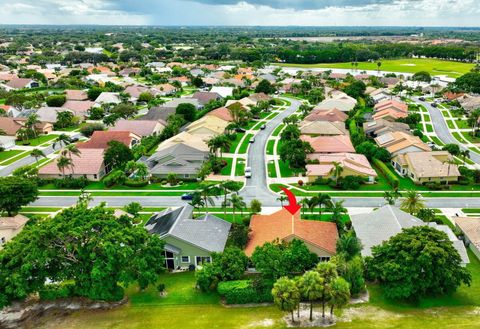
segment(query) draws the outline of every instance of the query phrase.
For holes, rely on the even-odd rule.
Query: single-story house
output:
[[[185,131],[184,131],[164,141],[158,146],[157,151],[160,151],[164,149],[168,148],[173,145],[184,144],[199,150],[204,151],[209,151],[209,148],[206,142],[200,136],[191,134]]]
[[[168,83],[164,84],[157,85],[153,88],[158,92],[156,94],[160,96],[166,96],[174,94],[177,92],[177,88],[174,86]]]
[[[138,75],[141,71],[141,69],[139,68],[127,67],[129,68],[125,68],[120,71],[119,70],[119,75],[123,76],[125,77]]]
[[[12,239],[18,234],[22,231],[25,225],[29,219],[21,214],[17,214],[16,216],[10,217],[0,217],[0,250],[2,249],[4,244],[5,244]]]
[[[99,107],[103,104],[120,104],[121,102],[120,96],[119,93],[111,92],[102,92],[97,98],[95,101],[95,106]]]
[[[366,135],[373,138],[380,136],[384,134],[389,133],[396,131],[400,131],[408,134],[410,133],[410,129],[409,125],[404,123],[386,120],[384,119],[380,119],[363,123],[363,128]]]
[[[209,152],[197,149],[186,144],[175,144],[156,152],[154,154],[144,161],[148,168],[151,175],[158,177],[166,177],[171,173],[175,174],[180,178],[196,178],[199,171],[202,165],[208,158]]]
[[[20,78],[16,77],[9,81],[6,85],[7,89],[12,90],[16,90],[30,88],[35,88],[39,87],[39,83],[31,79],[27,78]]]
[[[175,107],[170,107],[160,106],[158,107],[153,107],[144,115],[138,118],[138,120],[149,120],[154,121],[167,122],[169,116],[173,115],[177,112]]]
[[[369,183],[373,183],[378,174],[376,172],[371,166],[367,158],[363,154],[347,153],[335,153],[333,154],[308,154],[307,159],[317,163],[313,164],[307,164],[306,169],[306,175],[309,182],[313,182],[319,178],[335,178],[334,163],[338,163],[343,169],[339,177],[352,176],[358,176],[367,178]]]
[[[138,100],[138,99],[142,93],[149,93],[153,95],[155,94],[148,87],[136,85],[132,85],[125,88],[124,93],[129,94],[130,96],[130,100],[134,102]]]
[[[64,103],[62,107],[69,110],[73,111],[75,115],[76,116],[81,118],[84,119],[89,115],[89,111],[94,107],[95,103],[91,101],[85,100],[81,101],[73,100],[68,100]]]
[[[234,95],[233,94],[233,92],[234,88],[230,87],[225,87],[215,86],[211,88],[210,92],[213,93],[217,93],[223,98]]]
[[[382,101],[375,105],[373,119],[377,120],[382,119],[390,120],[394,121],[398,119],[408,117],[408,105],[398,100],[393,99],[391,100],[386,100]]]
[[[85,142],[77,143],[77,147],[80,149],[104,149],[108,148],[108,143],[111,141],[117,141],[122,143],[130,148],[139,143],[141,139],[141,137],[129,131],[95,131],[89,140]]]
[[[91,181],[100,181],[105,175],[107,170],[106,170],[104,162],[104,148],[81,148],[79,156],[73,155],[72,158],[72,165],[66,168],[65,167],[64,175],[76,178],[84,177]],[[55,160],[39,169],[38,177],[45,179],[54,179],[64,177],[57,165],[57,161]]]
[[[337,109],[343,112],[348,112],[354,108],[357,103],[357,101],[353,98],[347,95],[342,93],[343,94],[337,94],[332,98],[328,98],[323,101],[316,106],[315,109],[327,110],[336,109]]]
[[[88,100],[88,95],[86,91],[82,90],[66,90],[66,97],[67,101],[83,101]]]
[[[11,148],[15,147],[16,136],[8,136],[0,135],[0,148],[4,150],[7,150]]]
[[[194,208],[190,205],[186,205],[176,209],[170,208],[152,216],[145,225],[145,227],[149,233],[158,235],[165,243],[165,267],[170,270],[188,268],[192,265],[195,267],[204,263],[210,263],[212,260],[211,255],[215,252],[223,252],[227,241],[231,225],[230,223],[211,214],[204,215],[197,218],[193,218],[193,212]]]
[[[475,254],[478,259],[480,259],[480,217],[457,217],[454,219],[457,228],[463,232],[464,236],[465,245]]]
[[[199,104],[205,105],[211,101],[218,100],[222,98],[218,93],[206,92],[197,92],[193,94],[192,98],[196,99],[201,103]]]
[[[75,113],[69,109],[68,108],[58,107],[41,107],[36,111],[39,121],[44,122],[52,123],[53,124],[57,122],[57,119],[58,113],[65,112],[70,112],[75,115]]]
[[[22,117],[15,118],[7,117],[0,117],[0,129],[4,132],[6,136],[16,136],[19,129],[23,128],[27,119]],[[40,122],[34,126],[38,133],[43,134],[47,134],[53,131],[53,124],[46,122]]]
[[[355,150],[352,144],[348,135],[322,136],[313,137],[306,135],[301,135],[300,139],[309,143],[312,147],[314,151],[313,153],[354,153]]]
[[[363,257],[372,256],[372,247],[379,245],[383,242],[388,240],[392,237],[402,232],[402,229],[410,228],[418,226],[429,226],[446,233],[448,237],[462,258],[462,265],[464,266],[469,263],[468,255],[465,247],[462,241],[457,238],[450,228],[446,225],[440,225],[434,222],[427,223],[405,212],[394,206],[386,205],[370,212],[363,214],[355,214],[350,216],[353,228],[363,247],[361,253]]]
[[[345,113],[336,108],[325,110],[315,108],[303,119],[306,121],[318,121],[341,122],[345,122],[348,117]]]
[[[345,122],[317,121],[303,121],[298,125],[302,135],[320,136],[343,135],[348,135],[349,133],[345,127]]]
[[[132,133],[138,136],[143,137],[161,133],[161,132],[166,126],[159,121],[141,120],[118,120],[113,127],[108,130],[111,131],[127,131]]]
[[[258,93],[256,93],[249,95],[248,98],[256,103],[263,101],[268,101],[272,100],[272,97],[262,92]]]
[[[199,99],[189,98],[175,98],[163,104],[163,107],[171,107],[176,109],[178,106],[178,105],[186,103],[194,105],[198,110],[204,106],[197,100]]]
[[[211,116],[219,118],[225,121],[232,122],[233,120],[233,118],[229,109],[225,107],[220,107],[206,114],[205,116]]]
[[[191,134],[197,136],[201,137],[204,141],[208,141],[213,137],[224,133],[226,128],[230,123],[216,116],[205,116],[200,119],[193,122],[186,127],[186,131]]]
[[[255,250],[256,247],[260,247],[268,242],[273,242],[277,240],[289,242],[295,239],[303,241],[309,250],[318,255],[320,260],[326,261],[336,254],[336,242],[338,238],[338,231],[335,223],[309,220],[301,220],[299,210],[294,216],[284,208],[282,209],[270,215],[253,215],[250,221],[250,229],[249,240],[245,249],[246,256],[251,256]]]
[[[480,108],[480,96],[475,96],[467,94],[457,98],[461,106],[465,111],[469,112],[473,111],[478,108]]]
[[[392,158],[391,162],[396,171],[403,176],[411,178],[415,183],[422,184],[432,182],[440,183],[451,182],[456,182],[461,175],[458,169],[458,165],[448,162],[453,162],[453,157],[446,151],[429,151],[427,152],[415,152],[399,154]]]
[[[418,137],[404,132],[398,131],[393,132],[384,134],[375,138],[374,139],[378,146],[387,149],[394,157],[394,155],[412,152],[431,151],[431,148],[427,145]]]

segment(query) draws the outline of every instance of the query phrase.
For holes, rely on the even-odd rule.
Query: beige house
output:
[[[29,218],[19,214],[13,217],[0,217],[0,249],[2,249],[3,245],[20,233],[27,222]]]
[[[348,132],[345,127],[345,122],[317,121],[303,121],[298,125],[302,135],[320,136],[339,135],[348,135]]]
[[[424,151],[427,152],[432,150],[418,137],[411,135],[407,133],[399,131],[395,131],[393,132],[387,133],[377,137],[374,139],[377,145],[386,149],[394,156],[400,154],[415,152],[420,152]]]
[[[480,217],[456,217],[455,222],[456,226],[464,233],[464,237],[465,245],[471,249],[478,259],[480,259]]]
[[[184,131],[166,140],[159,145],[157,149],[157,152],[178,144],[184,144],[194,148],[198,150],[205,151],[209,152],[209,148],[205,141],[200,136],[191,134],[188,132]]]
[[[457,165],[453,163],[453,157],[446,151],[430,151],[428,152],[415,152],[399,154],[392,158],[392,164],[396,171],[402,175],[411,178],[416,184],[423,184],[431,182],[439,183],[454,182],[458,181],[460,174]]]
[[[208,141],[213,137],[224,133],[226,128],[229,124],[229,121],[227,121],[215,116],[205,116],[191,123],[186,129],[187,132],[193,135],[201,137],[204,141]]]

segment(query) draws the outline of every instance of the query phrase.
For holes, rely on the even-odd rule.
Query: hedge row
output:
[[[397,177],[388,167],[385,163],[380,160],[375,158],[373,161],[374,164],[380,171],[385,177],[390,185],[394,188],[398,188],[400,183],[398,178]]]
[[[349,130],[351,135],[356,135],[358,134],[358,130],[357,126],[356,121],[355,119],[351,119],[349,123]]]
[[[220,282],[217,289],[220,295],[224,297],[226,304],[238,304],[259,303],[272,302],[274,297],[271,294],[271,287],[267,285],[267,286],[261,289],[256,289],[252,286],[252,282],[249,280],[241,280],[237,281]]]

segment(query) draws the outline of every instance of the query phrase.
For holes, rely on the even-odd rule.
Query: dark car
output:
[[[266,125],[264,123],[260,128],[261,130],[265,130],[266,129]]]
[[[189,193],[186,193],[181,195],[181,200],[191,200],[193,199],[193,195]]]
[[[421,101],[425,101],[425,97],[419,97],[420,102]]]
[[[239,133],[244,133],[247,131],[245,129],[241,128],[236,128],[235,131]]]
[[[77,137],[72,137],[71,139],[70,137],[70,142],[73,143],[80,141],[79,140],[79,138]]]
[[[436,108],[437,107],[437,103],[431,103],[431,106]]]

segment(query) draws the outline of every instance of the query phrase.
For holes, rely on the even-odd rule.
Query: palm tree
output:
[[[30,153],[30,156],[34,157],[36,162],[38,162],[40,157],[46,158],[46,156],[42,150],[34,148]]]
[[[294,281],[287,277],[283,277],[278,280],[275,283],[272,290],[272,295],[275,303],[282,311],[291,312],[292,322],[294,322],[294,311],[299,304],[300,300],[300,293],[298,288]]]
[[[330,298],[328,302],[330,306],[330,316],[333,317],[334,306],[337,306],[337,308],[341,308],[347,305],[350,299],[350,291],[349,284],[346,280],[341,277],[336,277],[330,286]]]
[[[226,208],[228,203],[228,199],[227,196],[229,192],[232,192],[238,190],[238,185],[236,182],[229,180],[225,181],[222,181],[218,186],[218,188],[222,190],[224,195],[224,200],[222,204],[222,208],[224,209],[224,215],[226,215]]]
[[[341,163],[333,161],[335,162],[332,163],[334,167],[333,167],[331,172],[334,174],[335,178],[335,185],[338,186],[338,179],[340,175],[343,171],[344,169],[341,164]]]
[[[425,202],[421,199],[421,195],[418,192],[414,190],[409,190],[406,195],[404,199],[401,203],[401,207],[400,207],[402,210],[407,212],[412,215],[418,213],[419,210],[425,208]]]
[[[214,200],[212,196],[213,195],[215,190],[214,186],[210,185],[203,185],[199,188],[201,188],[199,192],[203,200],[203,204],[205,208],[205,212],[208,213],[207,209],[209,204],[210,205],[212,206],[215,204]]]
[[[309,316],[310,321],[313,321],[313,303],[318,300],[319,300],[322,295],[324,287],[323,284],[323,279],[318,272],[314,271],[308,271],[299,279],[298,283],[298,287],[300,291],[302,297],[306,300],[310,302],[310,318]]]
[[[56,139],[54,143],[52,144],[52,148],[55,149],[58,144],[61,147],[65,145],[67,145],[71,143],[71,140],[69,136],[65,134],[60,134]]]
[[[448,178],[449,178],[450,171],[451,165],[456,165],[456,163],[452,156],[451,158],[449,155],[449,158],[445,161],[442,163],[445,164],[446,162],[447,166],[447,173],[446,186],[448,186],[449,182]]]
[[[81,152],[80,151],[75,144],[70,144],[66,146],[62,152],[63,155],[68,155],[69,158],[72,159],[72,156],[75,155],[78,157],[79,157]]]
[[[30,130],[34,137],[36,138],[37,136],[37,132],[35,126],[40,123],[40,121],[38,116],[36,113],[32,113],[34,114],[29,115],[26,121],[25,122],[25,127]]]
[[[204,202],[201,195],[198,191],[197,191],[192,194],[192,200],[188,203],[196,209],[199,210],[200,208],[205,206]]]
[[[468,150],[462,150],[461,153],[460,153],[463,159],[463,165],[465,165],[466,159],[466,158],[470,158],[470,151]]]
[[[380,73],[380,67],[382,66],[382,62],[380,61],[379,61],[375,64],[377,64],[378,73]]]
[[[63,155],[61,155],[57,160],[57,166],[60,171],[62,174],[63,178],[65,178],[65,169],[73,165],[71,159]]]
[[[390,206],[391,205],[395,205],[396,201],[400,196],[401,198],[401,194],[398,190],[398,188],[396,188],[392,191],[385,191],[384,194],[384,198]]]
[[[348,233],[341,235],[338,239],[336,243],[336,249],[337,255],[342,255],[347,262],[360,253],[362,247],[358,238],[351,232]]]
[[[246,204],[243,199],[243,197],[242,197],[237,194],[233,194],[231,197],[231,202],[233,213],[233,222],[235,222],[235,216],[236,210],[241,210],[243,216],[243,210],[246,206]]]
[[[284,195],[282,195],[275,200],[278,201],[281,203],[281,207],[283,207],[283,203],[289,199]]]
[[[300,205],[302,206],[301,209],[303,215],[305,213],[305,209],[309,207],[309,202],[308,198],[304,198],[300,200]]]
[[[17,132],[17,138],[24,142],[24,143],[29,139],[30,135],[30,131],[28,129],[24,128],[20,128]]]
[[[318,204],[317,199],[319,197],[315,196],[314,197],[307,199],[307,202],[310,213],[313,213],[313,211],[316,205]]]
[[[319,206],[319,215],[321,219],[322,212],[322,208],[325,204],[326,207],[332,206],[332,202],[331,197],[327,194],[319,193],[316,199],[317,204],[315,204]]]
[[[342,215],[346,214],[347,212],[346,208],[343,206],[344,200],[334,202],[333,203],[331,207],[332,213],[331,219],[337,226],[341,234],[344,230],[344,224],[342,221]]]

